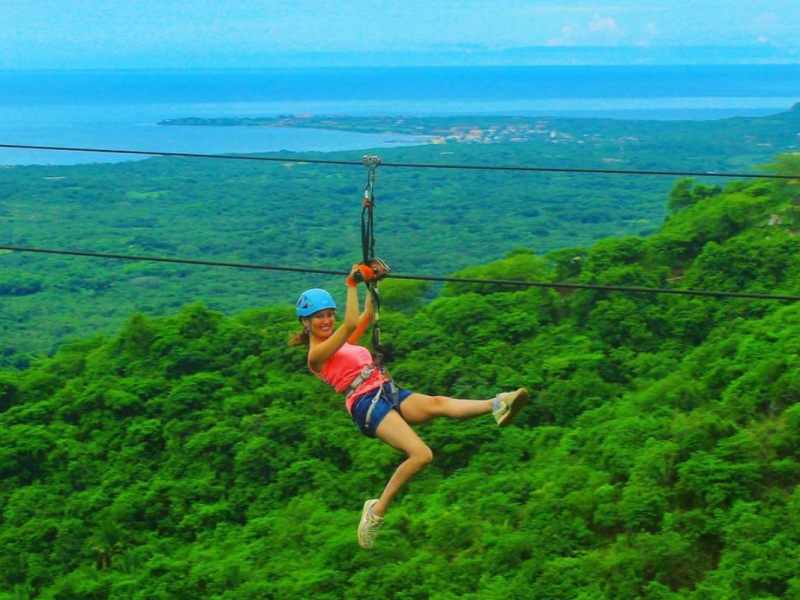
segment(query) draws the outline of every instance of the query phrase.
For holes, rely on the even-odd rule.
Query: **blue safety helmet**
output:
[[[310,289],[301,294],[296,305],[297,317],[307,317],[319,311],[327,309],[338,309],[330,293],[322,289],[314,288],[316,289]]]

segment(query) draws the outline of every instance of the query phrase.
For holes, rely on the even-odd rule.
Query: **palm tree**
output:
[[[100,523],[100,529],[94,540],[95,545],[91,548],[97,553],[97,567],[101,570],[105,570],[111,567],[114,556],[124,549],[125,545],[123,541],[124,535],[123,529],[113,521],[107,518]]]

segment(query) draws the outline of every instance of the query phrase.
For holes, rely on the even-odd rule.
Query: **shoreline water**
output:
[[[431,143],[428,136],[367,133],[296,127],[180,126],[159,125],[156,121],[143,121],[139,119],[98,121],[96,112],[86,113],[96,115],[93,122],[72,121],[48,123],[46,119],[26,125],[8,126],[9,120],[3,125],[3,111],[0,109],[0,144],[73,147],[122,150],[208,154],[249,154],[287,151],[301,153],[375,149]],[[695,121],[718,120],[737,117],[760,117],[787,111],[791,103],[784,107],[710,108],[705,107],[661,108],[610,108],[590,110],[546,110],[448,111],[441,114],[382,112],[374,113],[382,115],[397,114],[416,116],[465,116],[486,117],[516,116],[600,119],[676,121]],[[0,148],[0,166],[51,165],[68,165],[121,162],[146,159],[147,156],[116,154]],[[226,111],[223,105],[216,111],[208,112],[213,117],[241,115],[239,111]],[[285,112],[243,114],[260,116],[278,116]],[[50,118],[59,111],[50,111]],[[358,116],[370,116],[365,111]]]
[[[764,116],[786,111],[800,99],[800,66],[752,65],[737,67],[520,67],[357,69],[322,70],[306,69],[280,70],[157,72],[120,71],[72,72],[0,71],[0,143],[195,153],[324,152],[424,143],[412,137],[293,128],[199,127],[172,128],[155,125],[162,120],[195,117],[263,117],[297,114],[344,116],[508,116],[678,120],[702,120]],[[118,162],[132,157],[0,149],[0,164],[82,164],[92,162]]]

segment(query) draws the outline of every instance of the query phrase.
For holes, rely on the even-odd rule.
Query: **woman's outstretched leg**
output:
[[[499,394],[497,398],[485,400],[467,400],[450,398],[445,396],[428,396],[421,394],[413,394],[403,401],[400,407],[403,419],[410,424],[418,424],[427,422],[436,417],[446,417],[458,419],[468,419],[493,412],[496,419],[501,426],[507,425],[525,404],[528,399],[528,393],[524,388],[513,392]]]
[[[414,393],[401,403],[400,409],[403,417],[409,424],[420,424],[437,417],[448,417],[458,419],[469,419],[492,412],[494,403],[493,399],[485,400],[471,400],[457,399],[444,396],[430,396]]]
[[[467,419],[492,412],[500,426],[506,426],[527,402],[529,393],[523,388],[513,392],[503,393],[494,399],[484,400],[464,400],[438,396],[427,396],[420,394],[411,394],[400,405],[402,415],[393,409],[388,412],[375,431],[376,437],[398,450],[406,454],[407,458],[397,469],[385,487],[380,498],[369,500],[364,504],[358,535],[359,544],[365,548],[371,548],[380,528],[389,505],[395,497],[415,475],[424,469],[433,460],[432,452],[411,428],[410,424],[424,423],[436,417],[443,416],[460,419]]]

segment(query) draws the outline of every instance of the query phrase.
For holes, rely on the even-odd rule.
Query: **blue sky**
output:
[[[541,2],[516,0],[268,0],[1,0],[0,5],[0,68],[193,68],[418,64],[484,64],[716,62],[800,62],[800,0],[546,0]]]

